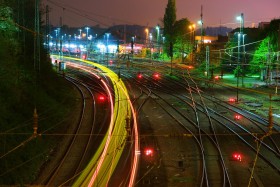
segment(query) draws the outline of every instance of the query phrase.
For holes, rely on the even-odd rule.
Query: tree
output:
[[[173,55],[173,51],[170,50],[173,49],[174,30],[174,26],[176,21],[176,1],[174,0],[168,0],[168,2],[167,6],[165,10],[164,18],[163,23],[164,21],[164,31],[163,31],[166,38],[166,42],[169,46],[169,56],[171,56]]]
[[[0,34],[9,38],[15,33],[18,29],[15,25],[12,19],[12,9],[9,7],[4,7],[0,8]]]
[[[174,27],[174,50],[178,52],[178,54],[182,59],[183,62],[186,57],[188,53],[189,54],[191,49],[190,44],[190,35],[189,30],[190,22],[186,17],[175,22]]]
[[[250,62],[250,69],[252,73],[257,73],[259,72],[267,66],[271,65],[267,63],[268,61],[272,62],[276,60],[276,55],[275,51],[278,51],[278,31],[280,23],[280,22],[279,18],[278,20],[272,20],[269,27],[264,30],[262,34],[267,33],[267,34],[264,40],[262,40],[254,54],[254,55],[251,61]]]

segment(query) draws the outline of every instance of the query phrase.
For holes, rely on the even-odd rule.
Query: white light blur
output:
[[[73,44],[70,44],[70,48],[77,48],[77,45]]]
[[[117,50],[117,46],[115,45],[108,45],[109,53],[113,53]]]

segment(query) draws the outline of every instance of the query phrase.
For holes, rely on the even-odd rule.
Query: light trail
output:
[[[102,141],[99,148],[94,156],[92,160],[88,165],[82,174],[75,183],[74,186],[89,186],[100,185],[105,182],[106,177],[108,177],[107,182],[110,180],[111,171],[109,175],[106,171],[100,171],[106,168],[104,165],[110,166],[112,172],[115,167],[117,163],[115,163],[114,160],[117,162],[121,155],[123,149],[123,145],[120,152],[114,151],[116,156],[113,156],[109,161],[109,150],[111,149],[115,150],[115,144],[117,143],[111,143],[113,135],[117,134],[127,134],[126,130],[122,133],[123,129],[121,129],[124,120],[125,115],[117,115],[117,109],[121,113],[121,109],[125,109],[128,117],[133,116],[134,144],[134,155],[132,167],[130,174],[129,186],[133,187],[135,183],[139,160],[140,146],[139,139],[138,128],[135,111],[134,111],[132,102],[131,102],[125,85],[113,71],[99,64],[94,63],[89,61],[68,57],[64,57],[65,59],[76,60],[95,66],[102,70],[111,80],[114,86],[114,93],[119,92],[120,89],[123,94],[115,94],[115,105],[119,107],[115,108],[113,104],[113,97],[107,84],[102,78],[95,73],[90,70],[98,71],[98,74],[102,72],[87,66],[79,65],[73,63],[67,62],[67,65],[81,69],[90,74],[94,76],[101,81],[109,95],[110,107],[111,111],[110,124],[109,129],[105,137],[107,137],[106,142]],[[97,182],[97,178],[102,178],[98,175],[100,175],[104,177],[103,181]],[[122,142],[125,136],[120,136],[119,141]],[[105,148],[101,150],[102,146]],[[118,140],[115,138],[115,142]],[[123,102],[117,103],[119,101]],[[127,110],[128,108],[131,110]],[[97,161],[97,165],[95,164]]]

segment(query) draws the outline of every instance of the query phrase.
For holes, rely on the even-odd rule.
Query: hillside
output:
[[[0,26],[0,119],[0,169],[0,185],[29,184],[34,180],[42,164],[47,160],[48,156],[58,142],[63,137],[48,136],[43,135],[63,131],[65,127],[67,116],[74,104],[74,100],[73,89],[64,78],[60,76],[54,71],[47,54],[42,45],[41,48],[40,69],[34,71],[34,62],[33,57],[34,45],[33,34],[29,30],[16,26],[13,17],[13,9],[8,7],[0,7],[0,15],[1,19]],[[27,141],[32,135],[33,131],[33,111],[36,106],[39,117],[39,126],[38,133],[42,133],[43,136]]]

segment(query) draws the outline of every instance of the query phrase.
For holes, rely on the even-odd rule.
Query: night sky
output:
[[[47,4],[51,7],[50,20],[51,24],[58,26],[59,22],[59,17],[63,17],[63,24],[66,24],[70,26],[84,26],[86,25],[93,26],[98,24],[102,27],[108,27],[117,24],[135,24],[152,27],[160,23],[164,15],[167,0],[50,0],[42,0],[45,6]],[[200,13],[201,5],[203,5],[203,14],[205,26],[219,26],[221,25],[234,28],[238,26],[237,16],[244,12],[245,26],[250,27],[254,22],[256,27],[260,21],[269,21],[274,18],[280,18],[280,0],[176,0],[177,10],[177,19],[183,18],[187,18],[191,21],[196,23],[200,18]],[[62,7],[65,7],[64,12]],[[84,15],[84,17],[79,15],[80,14]]]

